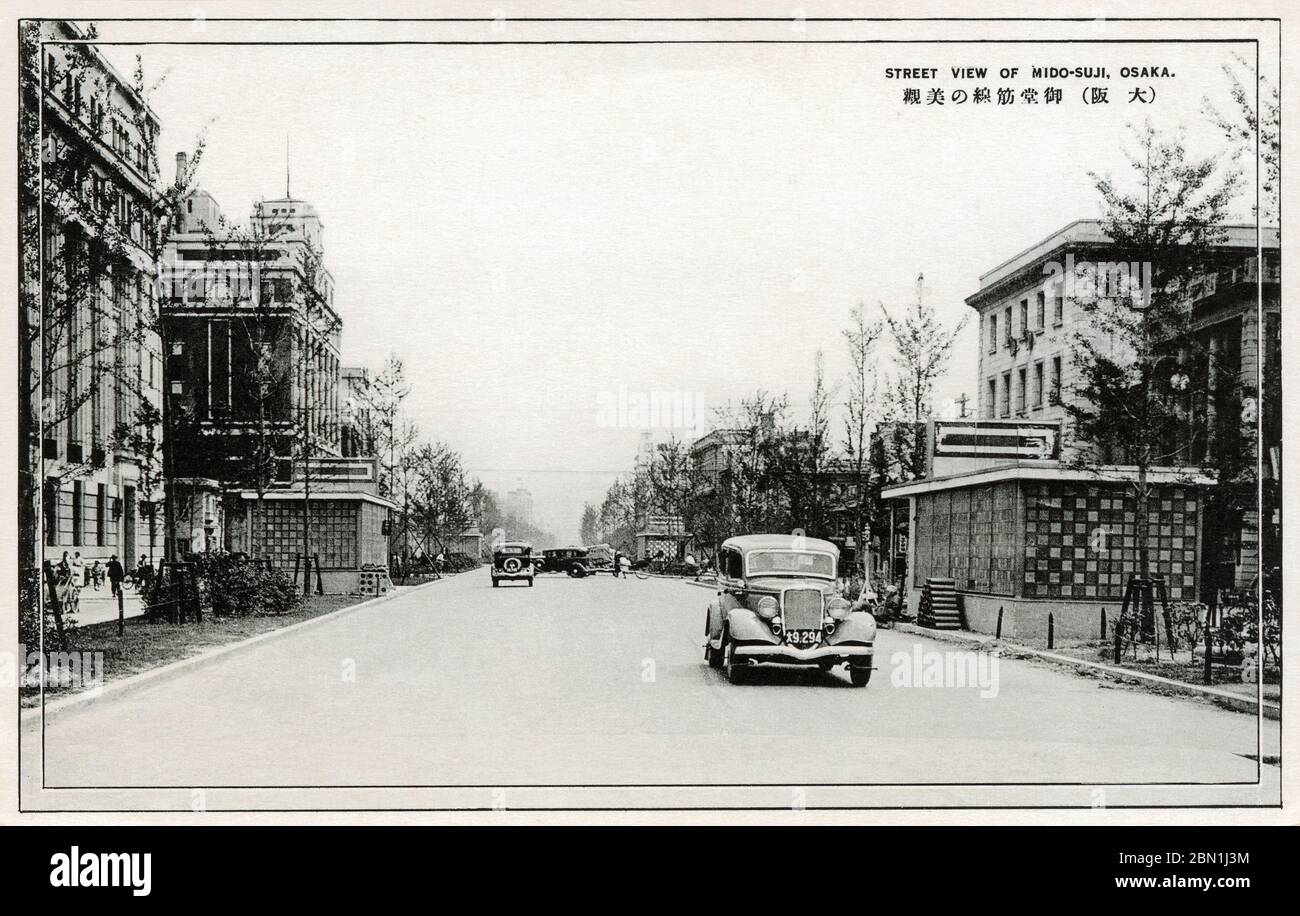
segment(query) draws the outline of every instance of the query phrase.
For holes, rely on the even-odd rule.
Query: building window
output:
[[[997,384],[996,378],[989,378],[987,385],[987,394],[984,412],[984,416],[989,419],[996,417],[996,406]]]
[[[1005,372],[1002,378],[1000,414],[1004,418],[1010,416],[1011,372]]]
[[[1033,408],[1038,409],[1043,408],[1044,388],[1044,365],[1042,361],[1038,361],[1034,366],[1034,389]]]
[[[97,484],[96,515],[96,546],[105,546],[106,540],[105,520],[107,513],[107,497],[106,484]]]
[[[1004,325],[1004,338],[1008,349],[1012,338],[1012,308],[1008,305],[1004,311],[1003,317]]]
[[[58,477],[51,477],[46,479],[43,501],[45,536],[45,546],[57,546],[59,537],[60,499],[60,489]]]
[[[1040,290],[1037,294],[1036,305],[1036,329],[1041,330],[1046,328],[1045,320],[1046,296],[1044,291]]]
[[[988,341],[989,353],[996,353],[998,344],[998,317],[996,312],[991,312],[988,316]]]
[[[1020,305],[1020,334],[1022,337],[1028,333],[1030,329],[1029,320],[1029,300],[1026,298],[1021,300]]]
[[[83,485],[81,481],[74,481],[72,496],[72,546],[81,546],[83,542]]]
[[[1059,404],[1062,379],[1062,363],[1060,355],[1052,358],[1051,365],[1050,391],[1049,398],[1051,404]]]
[[[1053,303],[1053,326],[1060,327],[1063,323],[1063,306],[1064,298],[1062,290],[1058,287],[1054,292]]]
[[[1024,367],[1018,370],[1016,404],[1018,415],[1024,415],[1026,408],[1027,371]]]

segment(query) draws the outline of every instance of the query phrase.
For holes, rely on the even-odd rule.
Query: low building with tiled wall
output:
[[[1058,637],[1099,637],[1104,609],[1111,626],[1118,615],[1127,583],[1138,571],[1136,502],[1129,481],[1132,470],[1117,467],[1100,474],[1068,468],[1047,461],[994,467],[951,477],[930,479],[888,489],[887,498],[908,500],[912,519],[910,571],[907,583],[909,607],[916,609],[927,577],[954,579],[967,628],[979,632],[996,633],[999,609],[1003,615],[1002,632],[1007,637],[1040,638],[1046,634],[1050,613]],[[1166,468],[1152,475],[1157,487],[1151,503],[1148,539],[1151,573],[1164,579],[1170,600],[1193,600],[1197,597],[1201,520],[1197,479],[1184,472]]]
[[[310,493],[299,476],[290,485],[269,490],[260,497],[252,490],[236,491],[226,502],[227,549],[266,559],[285,572],[302,574],[305,530],[304,507],[310,505],[308,554],[318,558],[323,591],[328,594],[355,593],[363,566],[388,567],[388,540],[383,527],[394,505],[375,493],[375,459],[314,459]]]

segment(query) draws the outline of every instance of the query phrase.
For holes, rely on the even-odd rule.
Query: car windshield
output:
[[[503,555],[519,555],[525,553],[526,549],[522,547],[510,546],[498,548],[497,553]]]
[[[747,566],[749,575],[795,575],[834,578],[834,558],[827,554],[776,550],[753,551],[747,555]]]

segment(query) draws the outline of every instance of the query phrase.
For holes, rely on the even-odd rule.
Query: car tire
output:
[[[705,660],[709,667],[716,669],[723,669],[725,660],[724,654],[722,649],[714,649],[709,641],[709,637],[706,634],[705,655]]]
[[[499,587],[499,579],[498,579],[494,577],[492,580],[492,586],[495,588]]]
[[[866,687],[870,681],[873,669],[869,666],[857,666],[849,665],[850,684],[854,687]]]
[[[528,587],[532,588],[533,584],[533,580],[531,577],[527,580],[528,582]]]
[[[733,685],[741,685],[746,682],[748,673],[743,665],[738,663],[734,655],[735,643],[729,638],[724,638],[723,651],[725,653],[724,666],[728,682]]]

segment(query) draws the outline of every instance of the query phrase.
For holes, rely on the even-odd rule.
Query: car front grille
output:
[[[782,597],[782,625],[787,630],[819,630],[822,626],[823,596],[821,590],[809,588],[795,588],[784,591]]]

